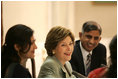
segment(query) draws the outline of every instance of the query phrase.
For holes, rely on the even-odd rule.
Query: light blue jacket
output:
[[[54,56],[47,56],[47,57],[42,66],[41,67],[38,77],[41,78],[75,78],[75,77],[72,73],[72,69],[70,63],[68,62],[65,63],[66,67],[66,69],[64,65],[63,67],[62,65],[58,59]],[[67,71],[68,69],[68,73]]]

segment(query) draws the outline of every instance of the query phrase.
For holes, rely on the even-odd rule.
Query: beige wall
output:
[[[79,1],[75,2],[75,12],[76,10],[75,17],[76,17],[75,20],[76,18],[75,22],[76,26],[75,24],[75,32],[80,31],[82,30],[80,29],[82,25],[85,21],[92,20],[96,21],[97,22],[101,25],[103,31],[102,36],[106,38],[106,37],[110,37],[114,36],[117,32],[117,5],[112,3],[96,3],[93,1]],[[76,35],[77,37],[77,32]]]
[[[4,34],[5,36],[6,32],[9,28],[10,27],[16,24],[20,24],[18,23],[24,24],[32,28],[35,32],[35,37],[36,37],[38,42],[41,41],[43,41],[45,38],[47,32],[48,20],[48,7],[47,3],[49,2],[31,1],[4,1],[3,4],[3,24],[4,30]]]
[[[102,26],[103,32],[102,34],[103,38],[111,37],[115,35],[117,32],[117,5],[115,4],[95,3],[92,1],[4,1],[3,4],[3,20],[4,34],[5,36],[7,29],[15,24],[16,24],[20,23],[25,24],[31,27],[35,31],[35,35],[38,41],[44,42],[46,35],[50,28],[57,25],[66,26],[64,27],[70,28],[75,35],[75,36],[78,40],[78,32],[81,31],[82,24],[86,21],[91,20],[93,20],[97,22]]]

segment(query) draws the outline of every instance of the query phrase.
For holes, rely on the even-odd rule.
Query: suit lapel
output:
[[[77,46],[77,55],[79,56],[77,56],[79,64],[79,66],[84,73],[85,73],[84,63],[82,53],[80,47],[80,42],[79,40],[77,44],[76,42]]]

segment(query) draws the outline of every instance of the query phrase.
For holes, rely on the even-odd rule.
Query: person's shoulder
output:
[[[40,71],[40,77],[42,73],[43,74],[48,74],[49,76],[50,73],[54,73],[53,74],[57,72],[55,71],[59,71],[61,67],[60,63],[57,62],[59,61],[55,61],[55,59],[51,56],[52,57],[48,56],[42,65]]]
[[[44,62],[43,64],[54,64],[55,62],[54,58],[52,56],[48,56]]]
[[[14,77],[24,78],[28,78],[26,77],[31,78],[31,75],[28,69],[27,69],[20,64],[17,64],[14,69],[14,75],[13,73]]]
[[[97,44],[100,46],[104,46],[105,48],[105,45],[101,43]]]
[[[18,63],[14,63],[10,64],[10,66],[8,68],[8,75],[5,77],[7,77],[10,78],[8,77],[13,78],[11,77],[16,78],[20,78],[31,77],[31,76],[28,70],[22,66]]]
[[[97,47],[93,49],[93,52],[98,52],[100,54],[105,54],[106,53],[106,49],[105,45],[104,45],[100,43],[96,46]]]
[[[15,71],[15,69],[18,63],[12,63],[8,66],[7,71],[5,75],[5,78],[12,78]]]
[[[100,43],[99,43],[96,48],[106,49],[106,46],[104,44]]]
[[[18,63],[19,64],[16,64],[15,68],[14,66],[14,71],[17,72],[28,72],[28,70],[24,67]]]
[[[18,63],[12,63],[8,66],[8,69],[12,70],[11,69],[15,71],[16,70],[20,68],[20,69],[24,68]]]
[[[57,59],[52,56],[48,56],[42,65],[44,67],[56,67],[54,66],[58,64],[58,61],[55,60]]]

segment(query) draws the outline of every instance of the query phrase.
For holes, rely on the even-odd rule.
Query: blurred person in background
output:
[[[110,53],[110,60],[109,61],[110,65],[108,68],[107,66],[105,67],[98,68],[94,70],[89,73],[88,78],[117,78],[117,35],[115,35],[112,39],[109,45]]]

